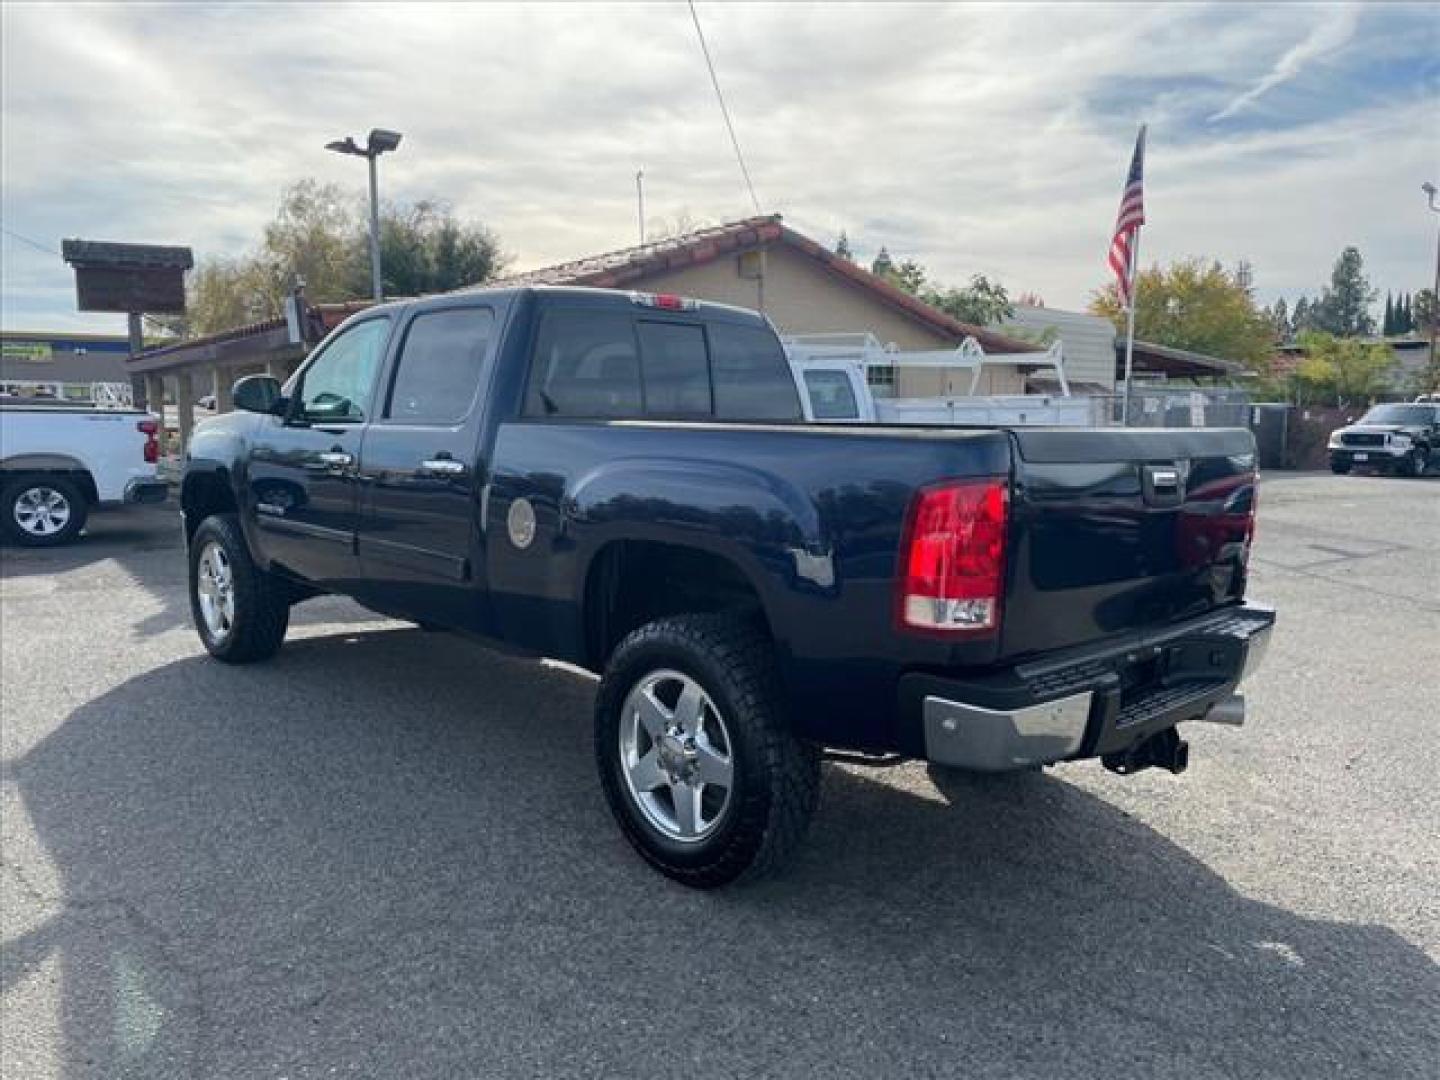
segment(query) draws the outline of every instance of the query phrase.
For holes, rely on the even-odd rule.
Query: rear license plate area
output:
[[[1365,452],[1358,452],[1353,454],[1353,460],[1357,462],[1365,462],[1369,460],[1369,455]]]

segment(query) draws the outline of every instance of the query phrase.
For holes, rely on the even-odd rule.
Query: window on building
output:
[[[421,314],[412,321],[406,333],[390,395],[387,416],[394,420],[420,424],[454,424],[467,417],[484,379],[494,328],[494,315],[490,308],[450,308]]]

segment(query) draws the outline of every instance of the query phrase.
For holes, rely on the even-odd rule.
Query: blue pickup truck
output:
[[[877,762],[923,758],[936,768],[1006,772],[1095,757],[1121,774],[1157,765],[1180,773],[1189,755],[1177,723],[1244,720],[1238,684],[1260,661],[1275,614],[1244,599],[1257,486],[1253,440],[1247,431],[952,428],[807,424],[777,334],[760,314],[672,296],[575,289],[482,290],[371,308],[337,327],[284,386],[262,375],[237,382],[234,411],[199,425],[186,460],[182,496],[193,617],[205,649],[224,662],[260,661],[280,649],[292,605],[320,593],[347,594],[374,611],[580,665],[601,674],[593,721],[599,778],[620,827],[648,862],[680,882],[707,888],[770,869],[798,845],[818,798],[822,756]]]

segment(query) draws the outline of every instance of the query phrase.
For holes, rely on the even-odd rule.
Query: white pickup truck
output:
[[[26,546],[53,546],[71,541],[81,533],[91,509],[110,505],[164,501],[169,488],[157,475],[159,420],[141,410],[16,403],[0,405],[0,531],[7,539]]]
[[[906,352],[882,345],[869,333],[821,333],[782,338],[801,399],[805,420],[827,423],[890,424],[940,426],[1102,426],[1106,421],[1102,401],[1070,394],[1060,345],[1056,344],[1044,352],[988,356],[971,337],[957,349]],[[869,375],[875,371],[893,373],[897,367],[920,368],[970,375],[969,392],[922,398],[879,397],[871,390]],[[978,394],[981,372],[987,366],[1008,367],[1021,362],[1029,368],[1053,368],[1060,394]]]

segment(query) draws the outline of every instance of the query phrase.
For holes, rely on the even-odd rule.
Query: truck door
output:
[[[263,555],[308,581],[337,586],[358,576],[355,540],[357,513],[356,467],[376,381],[390,331],[391,319],[381,316],[354,323],[326,342],[301,371],[291,393],[292,403],[286,418],[265,417],[253,437],[253,450],[246,479]]]
[[[454,305],[418,310],[407,322],[384,390],[377,398],[377,415],[366,436],[360,463],[362,487],[358,544],[368,598],[376,606],[414,619],[486,633],[488,610],[480,572],[484,565],[479,501],[485,477],[479,440],[499,326],[499,312],[490,304]]]

